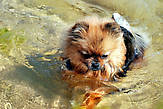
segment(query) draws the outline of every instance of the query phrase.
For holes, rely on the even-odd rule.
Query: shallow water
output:
[[[159,0],[138,0],[134,1],[128,0],[107,0],[54,0],[1,0],[0,3],[0,74],[1,72],[0,81],[0,108],[3,109],[42,109],[65,109],[72,108],[75,99],[75,96],[71,94],[67,86],[60,78],[60,70],[61,62],[58,60],[61,53],[59,46],[61,34],[65,28],[76,20],[89,15],[96,14],[103,17],[110,16],[114,12],[118,12],[126,18],[136,32],[149,37],[150,41],[148,49],[145,55],[145,59],[143,63],[144,66],[140,68],[135,68],[127,73],[127,77],[122,78],[120,82],[113,83],[116,87],[127,89],[121,92],[106,96],[96,107],[100,109],[151,109],[159,109],[163,108],[163,92],[162,94],[163,86],[163,45],[163,21],[162,23],[163,15],[163,1]]]

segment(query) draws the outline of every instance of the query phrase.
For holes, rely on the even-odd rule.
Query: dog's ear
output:
[[[81,34],[86,33],[88,32],[89,26],[86,22],[79,22],[75,24],[69,31],[69,36],[73,37],[74,38],[82,38]]]
[[[104,29],[110,32],[111,34],[116,36],[122,33],[120,26],[121,25],[119,25],[115,22],[109,22],[104,25]]]

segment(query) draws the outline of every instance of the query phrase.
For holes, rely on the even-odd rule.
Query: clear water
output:
[[[163,15],[163,0],[137,0],[135,1],[127,0],[57,0],[0,0],[0,76],[0,108],[3,109],[52,109],[68,109],[73,107],[71,105],[76,98],[72,95],[64,82],[60,78],[60,67],[61,63],[59,60],[60,53],[59,46],[61,34],[67,26],[76,20],[89,15],[96,14],[100,16],[110,16],[114,12],[118,12],[126,18],[134,29],[136,31],[140,34],[148,36],[151,41],[145,55],[144,67],[139,68],[135,68],[127,73],[127,77],[121,79],[121,81],[113,84],[120,88],[127,88],[123,91],[112,95],[107,95],[96,107],[100,109],[151,109],[159,109],[163,108],[162,98],[163,94],[162,92],[163,88],[163,35],[163,21],[162,23]]]

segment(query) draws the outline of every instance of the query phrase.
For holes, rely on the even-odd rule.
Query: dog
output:
[[[63,51],[63,58],[66,64],[66,70],[63,71],[63,78],[70,84],[74,87],[79,85],[81,80],[83,84],[89,85],[90,89],[88,94],[88,92],[86,92],[83,102],[82,106],[83,105],[87,107],[87,109],[92,109],[96,104],[100,102],[102,96],[112,92],[107,90],[107,86],[99,85],[95,86],[99,81],[101,85],[105,82],[117,81],[120,78],[126,76],[126,73],[129,68],[130,64],[134,62],[135,60],[142,59],[144,54],[145,47],[145,43],[142,37],[137,34],[133,35],[133,33],[118,24],[115,19],[111,18],[100,18],[96,16],[92,17],[87,17],[79,21],[72,26],[67,32],[64,38]],[[90,79],[89,83],[85,81],[85,79]],[[118,91],[118,89],[114,87],[114,91]],[[93,86],[92,84],[91,81],[93,82]]]

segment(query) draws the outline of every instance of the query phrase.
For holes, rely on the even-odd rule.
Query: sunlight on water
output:
[[[163,86],[163,45],[162,47],[163,41],[163,1],[161,0],[102,0],[41,0],[1,0],[0,3],[0,70],[1,74],[0,79],[0,108],[5,109],[9,108],[26,109],[70,109],[72,108],[77,109],[80,107],[78,103],[82,99],[81,94],[73,93],[61,79],[60,68],[61,64],[59,56],[63,53],[59,50],[60,38],[66,27],[71,23],[86,16],[97,14],[102,17],[111,17],[112,12],[117,12],[127,19],[127,21],[131,24],[133,31],[143,35],[148,36],[149,46],[145,54],[145,59],[141,68],[135,68],[127,73],[127,77],[122,78],[120,82],[112,83],[117,87],[125,89],[124,91],[117,93],[105,96],[103,100],[97,105],[97,109],[161,109],[163,105],[162,104],[163,92],[162,94]]]

